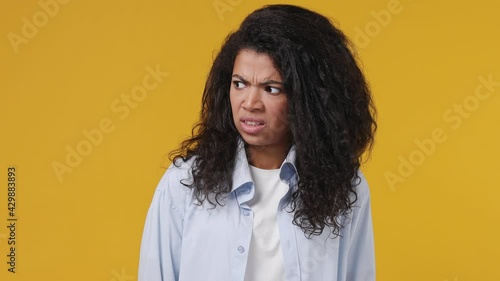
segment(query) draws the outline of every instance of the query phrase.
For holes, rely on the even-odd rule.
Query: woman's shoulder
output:
[[[194,156],[184,161],[183,159],[177,159],[171,163],[162,176],[157,187],[157,191],[166,192],[170,198],[175,199],[181,199],[178,197],[183,197],[193,189],[185,185],[192,183],[192,166],[196,157]]]
[[[366,178],[364,174],[361,170],[362,169],[358,169],[357,174],[354,178],[353,181],[354,188],[357,198],[356,202],[357,201],[360,205],[370,199],[370,189]]]
[[[356,191],[358,194],[358,196],[360,196],[364,198],[369,198],[370,196],[370,188],[368,185],[368,181],[367,181],[365,176],[361,170],[358,170],[357,176],[357,180],[355,180],[356,187]]]

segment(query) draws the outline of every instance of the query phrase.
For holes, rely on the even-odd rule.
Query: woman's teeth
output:
[[[261,123],[257,122],[249,121],[245,121],[245,124],[252,126],[255,126],[262,125]]]

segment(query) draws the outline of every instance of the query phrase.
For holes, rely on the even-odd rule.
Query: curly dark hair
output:
[[[168,154],[174,164],[180,157],[184,162],[196,155],[192,171],[192,183],[184,185],[194,188],[194,193],[200,205],[206,199],[215,207],[216,203],[222,205],[220,200],[231,191],[232,179],[239,134],[234,124],[229,96],[234,62],[239,51],[246,49],[270,56],[283,81],[288,103],[288,119],[293,141],[296,146],[296,166],[299,177],[298,186],[289,203],[294,213],[293,223],[301,228],[307,235],[320,235],[327,225],[337,237],[343,224],[339,217],[350,212],[357,199],[355,187],[361,182],[357,172],[362,162],[364,151],[371,151],[377,126],[375,119],[376,112],[368,85],[356,59],[352,43],[327,17],[299,6],[280,4],[263,6],[246,17],[238,29],[227,36],[208,75],[203,94],[200,120],[193,128],[191,137],[183,141],[179,148]]]

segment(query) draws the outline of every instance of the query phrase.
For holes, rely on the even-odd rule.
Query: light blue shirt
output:
[[[223,199],[224,206],[211,207],[206,201],[202,206],[198,206],[192,190],[179,182],[182,178],[191,183],[190,170],[194,158],[182,163],[181,167],[175,167],[172,163],[161,179],[156,189],[147,214],[141,244],[138,274],[138,281],[243,281],[252,233],[253,213],[247,203],[254,195],[254,187],[243,143],[240,137],[233,176],[233,184],[231,192]],[[296,186],[298,176],[295,164],[295,146],[293,144],[280,168],[280,178],[290,188],[279,204],[277,219],[283,256],[286,281],[375,281],[375,265],[374,244],[369,187],[362,173],[357,171],[362,181],[356,188],[358,198],[352,212],[341,219],[346,219],[345,227],[340,231],[341,237],[332,238],[331,231],[327,226],[321,235],[307,238],[299,227],[292,224],[293,213],[288,213],[285,206]]]

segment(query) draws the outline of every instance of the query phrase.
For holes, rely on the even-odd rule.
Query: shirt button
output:
[[[238,250],[241,254],[242,253],[245,251],[244,247],[240,246],[239,245]]]
[[[243,213],[244,216],[249,216],[250,214],[250,212],[246,210],[244,210]]]

